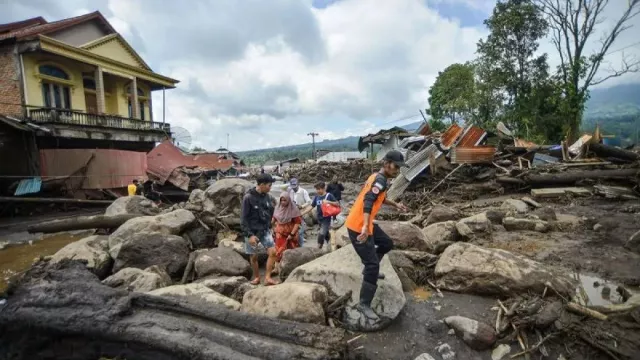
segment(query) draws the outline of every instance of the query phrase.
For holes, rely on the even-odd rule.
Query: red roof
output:
[[[486,131],[480,128],[475,126],[470,126],[472,127],[468,128],[456,146],[459,147],[469,147],[478,146],[483,139],[486,135]]]
[[[115,30],[98,10],[92,13],[52,22],[47,22],[44,18],[40,17],[25,20],[6,24],[0,24],[0,40],[11,38],[24,39],[42,34],[46,34],[67,28],[74,25],[91,20],[96,19],[102,23],[110,33],[116,33]]]
[[[451,158],[451,162],[455,164],[487,163],[491,163],[493,159],[496,152],[496,148],[491,146],[475,146],[471,147],[455,147],[450,150]]]
[[[226,171],[234,166],[235,160],[233,159],[225,159],[224,155],[212,153],[206,153],[204,154],[198,154],[190,155],[192,162],[198,166],[205,169],[210,170],[219,170]]]
[[[458,125],[456,124],[452,124],[441,136],[441,143],[445,148],[449,148],[454,144],[457,139],[462,133],[464,129]]]

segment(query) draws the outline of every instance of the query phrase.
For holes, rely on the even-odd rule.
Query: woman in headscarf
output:
[[[274,234],[276,250],[276,259],[278,265],[282,257],[283,252],[288,249],[293,249],[299,247],[298,240],[298,232],[302,219],[301,212],[292,200],[291,200],[289,192],[283,192],[280,196],[280,200],[274,212],[272,223],[272,227],[274,230]],[[279,270],[279,266],[275,268]]]

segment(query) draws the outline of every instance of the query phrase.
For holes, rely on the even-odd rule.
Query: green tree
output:
[[[207,150],[203,148],[198,146],[194,146],[191,150],[191,152],[206,152]]]
[[[472,64],[452,64],[443,71],[439,73],[434,83],[429,90],[429,98],[428,100],[430,108],[426,111],[434,121],[442,122],[447,119],[450,123],[455,123],[461,120],[469,120],[473,115],[476,109],[475,100],[474,69]]]
[[[609,4],[609,0],[579,0],[575,1],[541,0],[534,1],[542,10],[552,30],[554,44],[559,55],[561,63],[558,70],[562,85],[562,91],[565,101],[563,109],[565,113],[564,130],[569,136],[570,141],[577,139],[585,104],[589,95],[589,88],[594,85],[600,84],[611,78],[620,76],[626,73],[640,71],[640,59],[626,57],[618,68],[609,68],[608,74],[603,76],[599,72],[603,61],[610,52],[619,35],[631,27],[630,21],[640,13],[640,0],[616,0],[620,3],[626,3],[625,9],[616,19],[612,28],[603,36],[598,26],[603,23],[605,10]],[[586,45],[593,40],[593,37],[599,37],[600,45],[591,55],[587,55]]]
[[[548,26],[542,13],[532,0],[505,0],[497,3],[491,16],[484,22],[490,32],[486,40],[480,40],[478,44],[479,64],[478,76],[485,89],[488,104],[499,102],[500,109],[485,109],[489,113],[494,112],[511,129],[522,135],[529,135],[537,120],[535,116],[540,112],[532,106],[541,105],[532,99],[536,92],[536,87],[543,85],[548,77],[548,69],[546,54],[538,55],[539,41],[546,35]]]

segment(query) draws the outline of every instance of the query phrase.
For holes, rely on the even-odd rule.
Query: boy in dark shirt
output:
[[[331,181],[327,186],[327,192],[333,195],[333,196],[338,203],[339,204],[341,204],[342,197],[342,193],[345,189],[343,185],[338,181],[338,177],[334,176]],[[335,221],[337,216],[333,216],[333,220]]]
[[[318,243],[318,248],[321,250],[325,242],[329,244],[330,239],[330,235],[329,231],[331,222],[331,217],[324,217],[322,211],[321,207],[323,203],[328,203],[334,205],[339,206],[339,203],[331,193],[326,192],[325,182],[320,182],[315,185],[316,192],[317,194],[314,198],[312,205],[316,207],[317,211],[317,217],[320,228],[317,239]]]

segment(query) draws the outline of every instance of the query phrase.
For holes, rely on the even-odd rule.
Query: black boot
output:
[[[363,281],[360,292],[360,301],[357,306],[358,310],[362,313],[364,317],[371,321],[378,321],[379,317],[374,311],[371,307],[371,303],[375,294],[378,286],[373,284]]]
[[[377,278],[383,280],[381,279],[385,279],[385,275],[381,272],[380,271]],[[362,275],[364,276],[364,271],[363,269]]]

